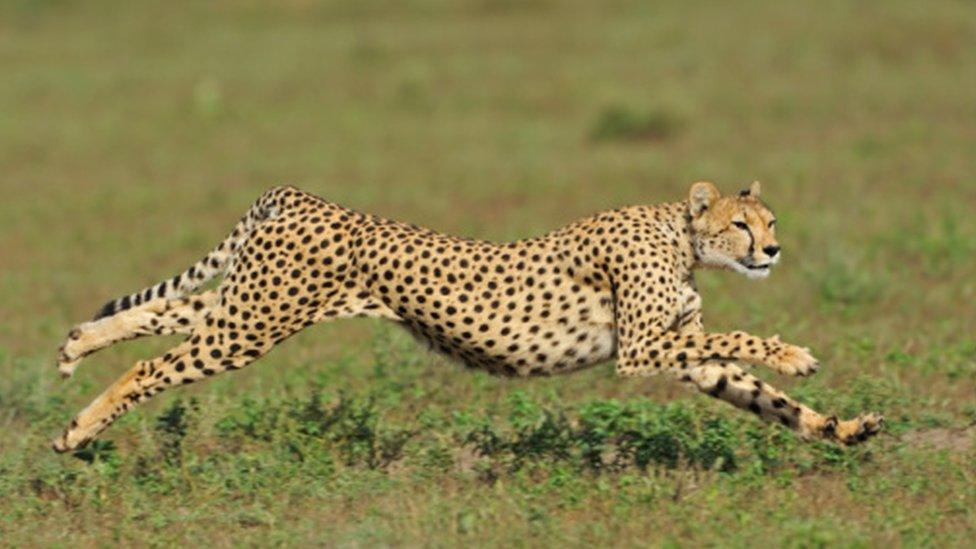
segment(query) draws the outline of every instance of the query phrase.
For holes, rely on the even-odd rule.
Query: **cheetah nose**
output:
[[[780,247],[776,245],[771,245],[763,247],[763,252],[770,257],[774,257],[779,253]]]

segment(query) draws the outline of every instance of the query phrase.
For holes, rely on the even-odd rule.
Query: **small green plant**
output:
[[[183,441],[191,425],[194,414],[200,409],[196,399],[191,399],[188,406],[183,404],[182,400],[177,399],[157,417],[155,429],[159,439],[160,447],[159,453],[163,461],[171,465],[177,465],[182,462],[183,452]]]
[[[595,141],[646,141],[653,142],[666,140],[674,136],[680,126],[680,120],[672,113],[662,109],[658,109],[645,112],[622,106],[612,106],[603,110],[598,117],[591,131],[591,138]]]
[[[417,432],[411,429],[391,429],[381,424],[374,399],[370,396],[359,400],[341,392],[335,405],[328,406],[320,390],[315,388],[306,399],[280,402],[246,400],[235,413],[216,422],[218,431],[227,441],[241,444],[252,438],[265,443],[278,441],[284,443],[293,456],[303,456],[305,447],[309,441],[318,441],[338,451],[347,466],[364,465],[372,469],[382,469],[402,457],[405,445]]]
[[[573,463],[580,469],[595,472],[620,470],[629,467],[645,470],[653,465],[673,468],[686,464],[707,469],[734,470],[738,462],[734,450],[739,442],[731,424],[722,419],[696,416],[684,407],[661,405],[645,402],[622,404],[615,401],[595,401],[581,407],[575,421],[566,410],[540,408],[523,397],[517,397],[510,420],[511,430],[507,432],[485,423],[472,430],[465,439],[478,454],[511,471],[516,471],[531,463]]]
[[[218,432],[226,438],[241,437],[247,439],[254,439],[267,442],[272,440],[280,418],[281,408],[265,400],[258,400],[245,397],[235,412],[219,420],[216,425]]]
[[[116,463],[118,457],[115,444],[110,440],[94,440],[86,447],[76,451],[72,455],[76,458],[90,465],[98,463]]]
[[[340,401],[329,413],[327,423],[332,426],[330,438],[338,445],[347,465],[363,464],[372,469],[384,468],[402,456],[404,445],[415,434],[407,430],[389,430],[380,428],[378,416],[374,404],[373,399],[369,398],[361,403],[343,396]]]

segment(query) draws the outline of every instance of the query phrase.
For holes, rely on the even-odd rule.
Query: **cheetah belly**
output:
[[[429,344],[432,350],[459,359],[470,367],[481,368],[493,374],[523,377],[560,374],[582,369],[613,358],[616,352],[616,336],[611,324],[589,323],[572,327],[560,325],[543,325],[534,337],[528,332],[511,334],[511,341],[524,341],[525,344],[511,343],[500,350],[494,340],[472,341],[461,338],[447,337],[427,326],[411,321],[404,321],[400,324],[409,332],[420,340]]]
[[[557,308],[559,313],[533,316],[491,312],[490,308],[476,312],[472,309],[469,314],[428,315],[402,308],[398,311],[403,326],[415,336],[429,343],[432,349],[459,359],[467,365],[485,369],[492,373],[509,376],[551,375],[573,371],[613,358],[616,352],[616,337],[609,297],[588,288],[580,288],[575,305]]]
[[[616,337],[612,324],[608,323],[587,323],[579,324],[574,328],[556,325],[548,327],[553,336],[540,352],[545,353],[547,359],[541,363],[536,362],[537,369],[531,369],[522,375],[541,374],[545,375],[565,373],[585,368],[613,358],[616,353]]]

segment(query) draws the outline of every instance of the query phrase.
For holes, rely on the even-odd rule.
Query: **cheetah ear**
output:
[[[721,195],[718,190],[712,182],[701,181],[694,183],[691,187],[689,194],[689,205],[692,215],[697,217],[707,210]]]
[[[748,196],[759,197],[761,190],[761,186],[759,181],[753,181],[749,188],[740,192],[740,196]]]

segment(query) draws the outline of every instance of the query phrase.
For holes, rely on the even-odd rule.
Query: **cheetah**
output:
[[[738,194],[722,195],[711,182],[696,182],[682,202],[627,207],[587,217],[541,237],[502,244],[443,235],[427,229],[353,211],[290,186],[272,188],[262,195],[222,242],[196,264],[170,280],[106,303],[94,319],[73,328],[59,352],[58,369],[69,378],[83,357],[117,342],[148,335],[183,334],[187,338],[158,358],[138,362],[76,416],[52,447],[60,453],[81,448],[127,411],[172,386],[192,383],[216,374],[245,367],[300,330],[317,322],[352,317],[373,317],[395,322],[440,352],[493,374],[521,377],[570,373],[614,358],[619,376],[634,377],[667,373],[709,395],[794,430],[802,437],[854,445],[880,432],[883,416],[871,412],[847,421],[820,414],[744,370],[747,365],[764,365],[784,375],[807,376],[820,366],[807,348],[740,332],[705,332],[694,273],[697,268],[723,268],[755,279],[767,277],[781,256],[772,211],[761,201],[758,181]],[[221,274],[223,278],[215,289],[197,291]]]

